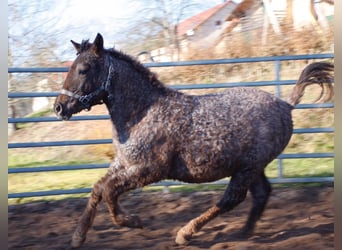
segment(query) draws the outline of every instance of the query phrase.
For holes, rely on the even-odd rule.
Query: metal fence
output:
[[[334,54],[327,54],[318,54],[285,56],[263,57],[246,58],[226,59],[201,60],[176,62],[146,63],[145,66],[150,67],[164,67],[187,66],[203,65],[226,64],[254,63],[261,62],[273,62],[275,69],[275,78],[271,81],[243,82],[202,84],[174,85],[169,87],[181,90],[194,89],[229,88],[231,87],[244,86],[252,87],[261,86],[275,86],[276,90],[276,94],[279,98],[281,94],[281,86],[295,84],[296,80],[280,80],[281,62],[286,61],[324,59],[334,59]],[[278,174],[277,178],[269,179],[273,183],[308,182],[334,182],[334,176],[326,177],[283,178],[283,159],[289,159],[312,158],[333,158],[335,154],[331,153],[322,153],[282,154],[277,157]],[[18,148],[41,147],[51,147],[78,145],[105,144],[111,143],[112,139],[96,139],[92,140],[78,140],[39,142],[8,143],[8,149]],[[50,166],[41,166],[14,168],[8,168],[8,174],[28,173],[39,172],[75,170],[86,169],[107,168],[109,164],[92,164],[72,165]],[[12,193],[8,194],[8,198],[18,198],[55,195],[88,193],[92,188],[79,188],[81,189],[57,190],[45,190],[34,192]],[[67,72],[69,68],[9,68],[7,72],[11,74],[20,73],[46,73]],[[8,92],[8,98],[56,97],[59,93],[55,92]],[[19,117],[17,118],[8,118],[8,123],[57,122],[60,121],[54,117],[41,117],[33,118]],[[313,133],[333,133],[335,128],[329,127],[317,128],[294,129],[294,134]],[[108,120],[110,115],[91,115],[85,116],[79,115],[71,117],[71,121],[96,120]],[[322,104],[300,104],[295,107],[298,109],[333,108],[334,103],[326,103]],[[183,185],[183,182],[165,180],[161,182],[153,184],[162,186]],[[228,179],[223,179],[212,183],[218,184],[229,183]]]

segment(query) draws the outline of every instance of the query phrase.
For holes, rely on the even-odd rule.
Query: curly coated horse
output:
[[[207,223],[220,214],[231,210],[244,200],[249,189],[254,200],[246,223],[241,232],[250,235],[263,212],[271,191],[271,186],[265,175],[264,168],[282,152],[290,140],[293,130],[291,111],[300,101],[306,87],[312,84],[317,84],[322,88],[320,97],[327,101],[333,98],[334,65],[328,62],[316,62],[308,65],[302,72],[287,101],[282,100],[269,93],[256,88],[233,88],[216,94],[198,95],[189,95],[167,87],[157,79],[156,75],[132,57],[114,49],[104,49],[102,36],[98,33],[93,42],[85,41],[78,43],[71,41],[77,52],[77,57],[71,66],[60,93],[55,101],[54,110],[59,119],[67,120],[74,114],[84,110],[90,110],[93,105],[105,104],[109,112],[113,127],[113,143],[115,150],[115,158],[111,163],[107,173],[94,185],[87,205],[80,219],[72,238],[72,247],[79,247],[85,242],[87,232],[93,223],[97,206],[102,199],[106,202],[111,218],[116,225],[138,228],[142,228],[142,223],[138,216],[127,213],[119,204],[118,199],[122,193],[166,179],[172,179],[190,183],[210,182],[227,177],[231,177],[222,199],[216,204],[199,216],[193,219],[179,230],[176,237],[176,244],[187,244],[193,234],[197,232]]]

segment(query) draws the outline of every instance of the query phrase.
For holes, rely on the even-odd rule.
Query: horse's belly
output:
[[[234,168],[229,162],[223,162],[216,164],[202,162],[202,164],[197,164],[194,162],[186,162],[181,159],[176,159],[170,169],[169,173],[168,178],[191,183],[197,183],[210,182],[218,180],[232,175]]]

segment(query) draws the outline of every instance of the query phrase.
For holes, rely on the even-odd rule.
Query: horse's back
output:
[[[197,97],[197,104],[192,113],[192,122],[194,131],[205,131],[206,137],[211,138],[220,138],[230,136],[242,142],[247,137],[251,140],[260,140],[266,139],[267,135],[271,136],[275,134],[284,135],[282,134],[292,133],[292,123],[291,112],[293,107],[284,101],[267,92],[254,88],[236,88],[217,94],[201,96]],[[250,141],[245,141],[250,146]]]

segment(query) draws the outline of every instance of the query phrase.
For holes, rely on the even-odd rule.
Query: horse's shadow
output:
[[[255,242],[260,243],[273,243],[283,241],[288,239],[294,237],[302,236],[316,233],[321,235],[325,235],[329,234],[334,233],[334,223],[328,223],[324,224],[320,224],[314,227],[303,227],[289,230],[285,231],[281,231],[272,233],[258,233],[256,238],[251,239]]]
[[[227,233],[218,232],[212,241],[201,241],[200,237],[194,237],[190,245],[200,246],[201,248],[208,249],[214,244],[229,242],[241,242],[250,241],[256,243],[275,243],[284,241],[294,237],[297,237],[312,234],[319,234],[323,236],[329,234],[334,233],[334,223],[327,223],[325,224],[321,224],[314,227],[303,227],[294,229],[290,229],[285,231],[277,231],[265,233],[259,232],[255,233],[249,237],[244,236],[240,231],[234,231]],[[220,226],[205,230],[208,234],[209,233],[214,230],[220,232]],[[223,225],[221,228],[222,230],[224,226]]]

